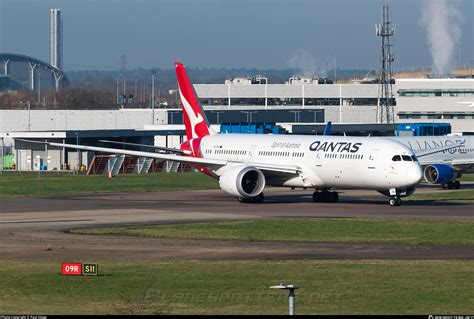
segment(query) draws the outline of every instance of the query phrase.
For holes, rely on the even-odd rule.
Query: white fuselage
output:
[[[431,149],[449,145],[460,144],[461,142],[463,146],[445,151],[432,154],[423,158],[423,162],[432,164],[435,163],[446,164],[454,166],[459,166],[463,168],[464,172],[474,172],[474,136],[455,136],[451,137],[445,136],[424,136],[422,137],[389,137],[389,139],[399,142],[407,146],[414,151],[422,151],[427,149]],[[460,165],[455,163],[463,163]]]
[[[252,166],[252,163],[296,166],[300,169],[298,174],[290,176],[286,174],[266,174],[267,185],[294,187],[336,188],[354,188],[379,190],[394,189],[404,189],[415,186],[422,177],[422,170],[418,161],[412,159],[413,152],[407,147],[397,142],[385,139],[369,137],[314,136],[298,135],[227,134],[226,134],[204,136],[201,141],[200,150],[203,158],[224,160]],[[225,167],[214,171],[215,175],[221,176],[225,171]],[[393,157],[399,155],[405,155],[405,160],[394,161]]]

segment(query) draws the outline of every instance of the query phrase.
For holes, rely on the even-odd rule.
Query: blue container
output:
[[[221,130],[220,128],[221,133],[237,133],[264,134],[266,133],[281,134],[282,130],[273,123],[247,123],[221,123]]]

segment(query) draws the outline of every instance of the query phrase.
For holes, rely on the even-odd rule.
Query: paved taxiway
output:
[[[474,246],[468,245],[429,246],[359,244],[308,243],[294,242],[255,242],[159,239],[111,236],[79,235],[67,233],[68,229],[81,227],[181,223],[287,217],[300,218],[348,217],[389,218],[474,219],[474,203],[442,203],[431,201],[406,202],[400,207],[389,207],[386,198],[373,192],[361,191],[341,191],[339,203],[312,203],[310,191],[293,191],[278,189],[269,189],[266,193],[266,201],[262,204],[241,204],[219,190],[113,194],[12,198],[0,198],[0,258],[64,258],[77,259],[122,258],[130,259],[193,258],[268,258],[369,259],[474,259]],[[441,191],[431,188],[421,188],[417,193]]]

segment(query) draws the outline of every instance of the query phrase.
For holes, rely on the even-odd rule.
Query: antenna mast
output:
[[[394,34],[395,29],[393,25],[389,20],[388,5],[384,4],[382,11],[382,23],[375,25],[376,29],[376,35],[381,37],[382,41],[381,60],[381,68],[379,72],[378,86],[379,103],[377,105],[377,123],[394,123],[394,104],[392,88],[392,84],[393,80],[392,75],[392,63],[394,60],[394,55],[391,51],[392,44],[390,43],[391,38]]]

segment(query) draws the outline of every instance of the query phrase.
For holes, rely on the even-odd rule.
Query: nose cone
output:
[[[419,183],[421,180],[423,176],[423,172],[422,168],[420,164],[416,162],[415,162],[407,168],[406,179],[407,184],[411,185],[415,185]]]

